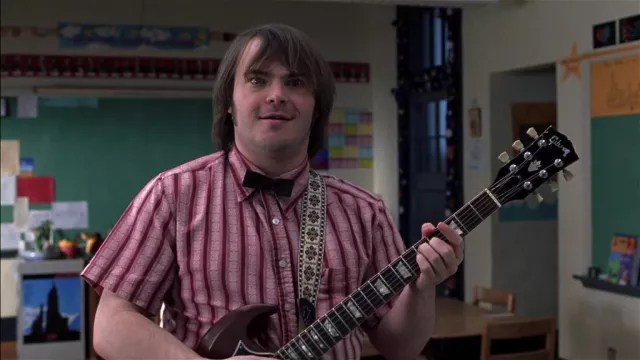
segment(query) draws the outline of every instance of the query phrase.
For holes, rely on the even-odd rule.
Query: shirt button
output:
[[[293,310],[293,306],[289,303],[286,303],[284,307],[285,311],[290,312]]]
[[[273,217],[272,222],[274,225],[278,225],[280,223],[280,219],[276,218],[274,218]]]
[[[286,260],[282,260],[279,262],[279,266],[283,268],[287,266],[287,264],[288,264]]]

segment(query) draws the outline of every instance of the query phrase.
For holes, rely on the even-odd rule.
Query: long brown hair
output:
[[[307,152],[309,159],[313,158],[323,146],[325,141],[325,131],[332,108],[335,95],[335,84],[331,68],[307,35],[292,27],[281,24],[268,24],[249,29],[238,35],[230,45],[219,67],[213,93],[213,122],[212,137],[218,148],[226,152],[231,149],[234,139],[234,126],[232,118],[228,111],[233,101],[234,77],[239,60],[248,42],[255,38],[260,39],[260,48],[249,65],[249,69],[258,65],[265,61],[278,61],[288,69],[304,76],[313,90],[315,101],[314,117],[310,131],[310,137]]]

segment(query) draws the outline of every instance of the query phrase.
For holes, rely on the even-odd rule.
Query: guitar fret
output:
[[[333,321],[329,318],[330,312],[325,315],[324,320],[320,321],[323,327],[329,336],[332,340],[337,339],[339,339],[341,336],[340,332],[336,329],[336,327],[333,323]],[[338,342],[337,340],[334,344]]]
[[[343,303],[338,303],[334,308],[336,312],[339,316],[342,321],[346,324],[350,331],[351,330],[352,330],[359,325],[359,324],[352,314],[350,312],[345,306]]]
[[[369,280],[361,287],[365,288],[365,297],[366,295],[368,301],[377,309],[383,305],[384,303],[384,297],[380,294],[378,292],[375,288],[375,287],[371,282],[371,280]]]
[[[303,332],[300,333],[300,341],[304,344],[305,348],[303,348],[303,349],[307,355],[313,358],[316,358],[321,356],[323,352],[321,348],[315,343],[307,333],[303,331]]]
[[[305,332],[309,332],[310,334],[311,339],[313,340],[315,344],[323,353],[330,349],[331,346],[327,343],[326,342],[324,338],[321,334],[320,335],[317,328],[316,328],[318,325],[314,326],[311,326],[306,329]]]
[[[370,302],[362,291],[361,288],[354,293],[353,298],[355,301],[358,307],[363,310],[366,315],[367,316],[368,316],[372,315],[375,311],[376,310],[373,304],[370,303]]]
[[[292,342],[286,346],[286,352],[292,359],[297,360],[305,357],[301,357],[297,350],[295,346],[295,342]]]
[[[336,311],[335,308],[327,312],[327,316],[334,325],[335,327],[342,336],[346,336],[349,332],[348,326],[347,325]]]
[[[324,326],[320,320],[319,320],[313,324],[312,325],[312,326],[314,330],[322,340],[329,348],[335,345],[339,340],[336,340],[328,331]]]
[[[387,267],[387,268],[383,270],[380,276],[384,281],[391,289],[393,295],[397,294],[405,285],[402,279],[391,267]]]

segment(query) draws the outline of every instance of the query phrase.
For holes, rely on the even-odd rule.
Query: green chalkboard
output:
[[[44,99],[40,102],[37,118],[15,118],[16,100],[10,99],[11,116],[0,120],[1,139],[20,139],[20,157],[34,158],[34,175],[47,175],[55,177],[55,196],[57,201],[87,201],[89,210],[89,229],[66,230],[64,235],[73,236],[81,231],[96,231],[105,236],[109,228],[113,226],[132,199],[148,181],[160,172],[190,160],[214,152],[214,147],[211,140],[212,114],[212,101],[204,99],[124,99],[104,98],[97,101],[76,101],[72,99],[52,101]],[[1,222],[12,222],[13,206],[2,206]],[[47,209],[51,205],[36,205],[29,208]]]
[[[617,233],[640,236],[640,114],[633,115],[592,118],[591,123],[591,187],[592,209],[591,219],[592,223],[592,261],[594,265],[606,270],[609,256],[612,236]]]

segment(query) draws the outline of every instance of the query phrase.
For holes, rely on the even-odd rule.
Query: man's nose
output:
[[[267,96],[267,101],[272,104],[281,104],[286,102],[286,95],[284,86],[278,81],[274,81],[271,85],[269,89],[268,98]]]

